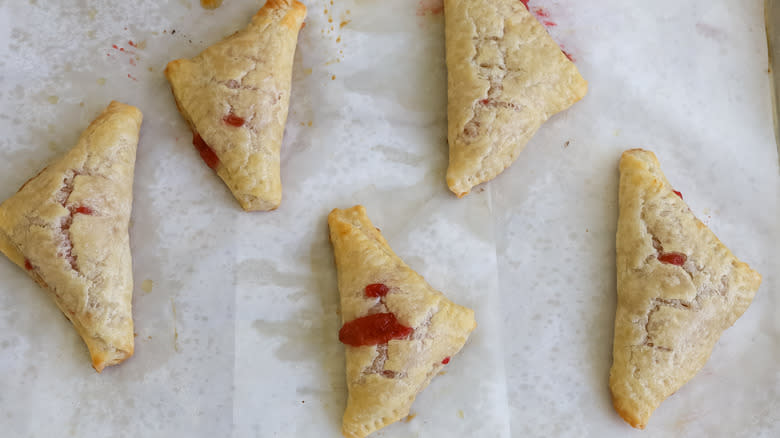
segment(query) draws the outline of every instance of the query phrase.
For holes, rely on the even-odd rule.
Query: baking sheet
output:
[[[549,31],[571,53],[590,85],[586,99],[544,125],[512,167],[489,186],[493,196],[505,332],[518,334],[516,341],[505,343],[513,436],[524,437],[670,437],[771,437],[780,436],[780,301],[778,297],[778,202],[780,185],[772,125],[762,2],[694,1],[670,0],[650,2],[596,1],[530,1],[531,7],[542,5],[555,25]],[[704,370],[655,411],[645,431],[633,431],[612,410],[608,387],[616,295],[615,272],[615,234],[617,219],[618,160],[623,149],[644,147],[655,151],[668,178],[694,211],[737,256],[763,274],[763,282],[750,309],[721,338]]]
[[[169,60],[192,55],[245,25],[262,1],[228,1],[211,13],[194,1],[82,1],[72,5],[54,1],[0,2],[0,72],[0,125],[6,134],[0,142],[0,198],[6,199],[35,171],[72,146],[89,121],[113,98],[139,106],[145,115],[138,155],[131,237],[134,260],[136,356],[98,376],[89,366],[86,348],[46,294],[7,260],[0,261],[0,422],[6,436],[138,436],[247,437],[338,436],[346,397],[343,347],[339,342],[338,290],[325,216],[332,209],[362,203],[398,254],[452,300],[475,309],[479,326],[464,349],[418,399],[411,410],[415,417],[378,433],[378,437],[510,436],[499,310],[497,261],[488,191],[459,202],[449,194],[443,180],[447,162],[443,21],[415,1],[308,1],[309,14],[296,52],[292,98],[282,157],[284,200],[277,212],[245,214],[221,181],[203,164],[191,144],[191,136],[174,103],[161,70]]]
[[[86,348],[47,295],[6,259],[0,262],[0,421],[7,436],[337,436],[346,396],[335,274],[324,215],[332,208],[362,203],[398,254],[453,300],[476,309],[479,326],[465,348],[415,402],[413,419],[376,434],[383,437],[491,436],[553,436],[777,436],[780,432],[780,329],[777,291],[778,198],[780,187],[772,127],[761,3],[713,2],[529,1],[555,38],[574,59],[591,86],[587,98],[543,126],[516,163],[492,183],[457,201],[443,184],[446,154],[443,22],[439,0],[306,1],[309,12],[295,57],[293,93],[282,156],[283,204],[275,213],[243,214],[227,189],[199,159],[161,73],[168,60],[192,55],[244,25],[263,1],[227,1],[215,11],[204,11],[195,0],[119,2],[115,1],[0,1],[0,176],[0,199],[5,199],[47,162],[70,148],[91,119],[113,98],[140,106],[145,115],[137,163],[131,240],[134,254],[136,347],[135,357],[98,375],[89,368]],[[668,177],[698,214],[734,252],[765,276],[753,306],[722,337],[704,371],[658,409],[645,432],[633,432],[611,409],[607,387],[615,300],[614,251],[619,153],[632,146],[655,150]]]

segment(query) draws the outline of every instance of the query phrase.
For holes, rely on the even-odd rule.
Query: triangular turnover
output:
[[[280,150],[289,106],[293,60],[299,32],[306,14],[306,6],[295,0],[268,0],[252,19],[248,27],[211,46],[192,59],[180,59],[170,62],[165,71],[178,107],[193,131],[193,143],[208,166],[215,170],[230,189],[243,208],[248,211],[268,211],[278,207],[282,197],[280,170]]]
[[[346,345],[346,370],[349,395],[343,422],[343,434],[349,438],[361,438],[407,416],[415,397],[464,345],[470,333],[476,326],[473,311],[449,301],[441,292],[434,289],[394,253],[378,229],[373,226],[362,205],[343,210],[337,208],[330,213],[328,220],[337,269],[343,325],[338,337]]]
[[[644,428],[653,411],[667,398],[697,374],[707,361],[722,332],[734,324],[749,306],[761,282],[761,276],[735,257],[718,239],[709,228],[697,219],[663,174],[658,161],[652,152],[639,149],[625,151],[620,159],[619,214],[616,240],[618,301],[615,320],[612,368],[610,372],[610,387],[615,410],[633,427]]]
[[[0,205],[0,250],[50,293],[58,306],[71,322],[88,347],[94,368],[99,372],[106,366],[118,364],[132,355],[134,350],[132,310],[132,264],[128,230],[131,211],[135,160],[142,115],[138,108],[112,101],[107,109],[93,121],[83,133],[75,147],[22,186],[17,193]]]
[[[448,123],[449,165],[446,178],[449,189],[459,197],[466,196],[475,185],[491,180],[512,164],[539,127],[551,116],[570,107],[587,93],[587,84],[573,64],[521,1],[514,0],[444,0],[446,57],[448,77]]]

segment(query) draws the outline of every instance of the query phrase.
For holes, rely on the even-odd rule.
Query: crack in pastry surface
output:
[[[63,239],[59,247],[58,255],[65,258],[69,263],[72,270],[81,275],[77,263],[77,257],[72,253],[73,249],[73,245],[70,234],[70,229],[72,225],[74,217],[74,208],[68,205],[68,201],[74,189],[75,181],[76,177],[81,174],[77,171],[73,170],[66,175],[61,188],[55,195],[55,200],[68,210],[68,214],[62,218],[59,227],[59,232]]]
[[[686,273],[696,291],[695,296],[690,300],[656,297],[652,299],[644,324],[645,339],[637,346],[648,347],[665,352],[674,352],[672,347],[657,345],[653,340],[653,330],[651,326],[655,315],[663,308],[673,308],[685,311],[698,312],[702,309],[701,301],[706,296],[715,294],[725,300],[728,296],[728,279],[734,268],[734,263],[730,265],[729,271],[721,275],[717,283],[712,273],[705,271],[703,267],[698,265],[692,257],[682,254],[681,262],[673,262],[665,261],[663,255],[680,253],[665,253],[663,244],[648,224],[645,215],[645,206],[643,202],[639,221],[644,225],[646,233],[655,252],[648,255],[645,261],[645,267],[653,258],[663,264],[672,265]],[[667,216],[666,211],[662,211],[661,216]]]
[[[761,282],[761,277],[746,264],[739,261],[706,225],[699,221],[664,176],[654,153],[639,149],[625,151],[620,159],[619,212],[616,239],[617,291],[618,295],[613,346],[613,361],[610,373],[610,390],[614,407],[618,414],[633,427],[644,428],[652,414],[663,401],[690,381],[707,362],[721,334],[743,314],[750,304]]]

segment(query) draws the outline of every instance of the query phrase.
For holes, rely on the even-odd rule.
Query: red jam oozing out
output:
[[[678,266],[682,266],[686,261],[688,257],[684,254],[673,252],[667,253],[661,253],[658,257],[659,261],[666,264],[670,264]]]
[[[87,215],[91,215],[94,213],[92,209],[90,207],[84,206],[80,206],[75,210],[75,214],[76,213]]]
[[[683,195],[679,191],[673,190],[674,193],[682,199],[683,199]]]
[[[236,127],[240,127],[244,125],[245,121],[246,120],[232,113],[230,113],[223,117],[223,121],[229,125]]]
[[[442,360],[442,364],[447,365],[450,361],[451,358],[450,357],[446,357]]]
[[[33,269],[33,267],[31,263],[28,259],[25,259],[24,265],[26,270],[28,270],[28,271]]]
[[[394,314],[390,313],[377,313],[358,318],[344,324],[339,332],[339,339],[342,343],[353,346],[363,346],[384,344],[393,339],[401,339],[406,337],[413,333],[413,329],[409,327],[404,326],[398,322]]]
[[[219,159],[213,150],[209,146],[201,137],[198,133],[194,133],[193,140],[193,144],[200,154],[201,157],[206,164],[212,169],[216,169],[219,163]]]
[[[526,8],[530,10],[528,6],[528,4],[530,0],[520,0]]]
[[[365,287],[365,296],[374,298],[377,297],[382,297],[386,296],[389,291],[389,287],[381,283],[376,283],[374,284],[370,284]]]

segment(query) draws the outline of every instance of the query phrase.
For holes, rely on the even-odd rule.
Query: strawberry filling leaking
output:
[[[687,255],[675,252],[669,252],[667,253],[663,253],[659,254],[658,259],[661,263],[670,264],[678,266],[682,266],[687,260]]]
[[[30,271],[31,269],[32,271],[33,267],[31,263],[28,259],[25,259],[24,265],[26,270]]]
[[[219,164],[219,159],[216,154],[211,148],[202,138],[196,131],[193,136],[193,144],[198,151],[201,157],[206,164],[212,169],[216,169]]]
[[[413,328],[404,326],[398,322],[394,314],[390,313],[377,313],[355,319],[344,324],[339,332],[339,340],[345,344],[357,347],[383,344],[393,339],[399,339],[406,338],[414,332]]]
[[[229,125],[236,127],[240,127],[244,125],[245,121],[246,120],[236,115],[231,112],[232,113],[230,113],[223,117],[223,121]]]
[[[676,195],[680,197],[680,199],[683,199],[683,195],[679,191],[673,190],[673,191]]]
[[[75,213],[87,215],[91,215],[95,212],[89,207],[85,206],[81,206],[75,209]]]
[[[389,291],[389,287],[383,284],[379,283],[370,284],[365,287],[365,296],[374,298],[377,297],[382,297],[386,296]]]
[[[449,363],[451,358],[450,357],[446,357],[442,360],[442,364],[446,365],[447,364]]]

